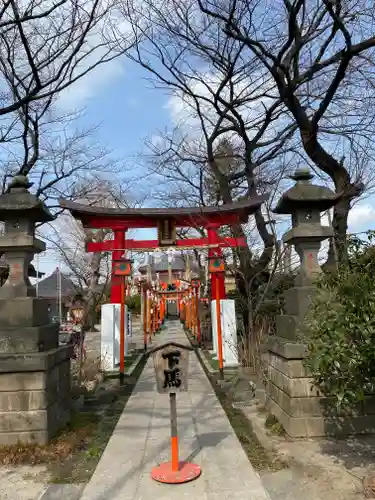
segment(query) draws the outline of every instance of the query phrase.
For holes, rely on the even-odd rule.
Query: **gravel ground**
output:
[[[375,465],[375,437],[371,436],[355,437],[342,440],[328,439],[308,439],[294,440],[269,434],[264,425],[265,415],[258,413],[254,407],[250,407],[243,410],[250,421],[253,429],[259,440],[264,446],[274,450],[278,456],[289,464],[288,468],[273,472],[260,472],[264,485],[272,500],[364,500],[362,478],[370,473]]]
[[[45,479],[45,468],[37,466],[19,466],[21,467],[14,468],[0,467],[0,500],[40,500],[46,488]]]

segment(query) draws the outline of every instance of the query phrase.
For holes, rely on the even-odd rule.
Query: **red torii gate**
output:
[[[172,208],[167,209],[159,208],[111,208],[99,207],[76,203],[65,199],[60,199],[59,203],[62,208],[69,210],[74,218],[80,220],[85,228],[98,229],[112,229],[115,239],[99,243],[87,242],[86,249],[90,252],[113,252],[112,271],[115,261],[121,259],[125,251],[134,250],[148,250],[165,247],[184,248],[208,248],[209,257],[222,257],[222,247],[233,247],[246,246],[244,238],[220,238],[216,231],[223,225],[236,225],[248,222],[248,217],[256,211],[269,196],[263,195],[241,201],[236,203],[217,206]],[[164,244],[159,234],[159,240],[126,240],[126,230],[135,228],[158,228],[160,233],[167,235]],[[190,227],[195,228],[202,227],[207,230],[207,238],[195,238],[184,240],[176,240],[175,235],[176,227]],[[224,275],[212,274],[212,289],[211,296],[212,300],[216,300],[216,280],[219,280],[219,299],[225,299]],[[121,303],[121,286],[112,280],[111,289],[111,303]]]

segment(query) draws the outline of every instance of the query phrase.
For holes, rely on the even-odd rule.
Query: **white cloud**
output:
[[[124,68],[122,60],[117,59],[96,68],[73,84],[62,91],[59,95],[57,102],[59,108],[66,110],[73,110],[82,107],[88,100],[93,98],[97,95],[117,79],[121,77],[124,73]]]
[[[251,138],[251,124],[259,120],[261,122],[267,108],[273,103],[273,98],[268,96],[272,93],[272,84],[271,79],[267,79],[260,74],[257,78],[244,78],[238,81],[234,86],[234,97],[229,97],[231,90],[228,84],[220,90],[220,96],[229,102],[232,99],[241,99],[245,104],[237,109],[246,123],[250,124],[248,132]],[[219,117],[213,106],[215,96],[221,85],[225,75],[219,73],[205,72],[199,73],[198,71],[194,76],[189,84],[190,89],[198,99],[200,108],[200,114],[203,118],[204,126],[208,132],[214,128]],[[171,118],[175,125],[190,133],[195,138],[202,136],[202,126],[199,114],[198,114],[195,101],[188,95],[181,92],[171,96],[167,102],[166,107],[170,114]],[[254,135],[256,131],[254,127],[253,131]],[[267,91],[268,97],[264,95]],[[272,127],[273,132],[276,127]]]
[[[354,232],[357,230],[366,230],[368,226],[374,225],[375,221],[375,209],[373,204],[368,202],[366,203],[359,203],[355,205],[351,210],[349,214],[348,223],[350,231]]]
[[[328,213],[327,212],[323,214],[322,213],[321,220],[321,224],[324,226],[329,226],[330,224]],[[332,209],[331,212],[331,219],[332,217]]]
[[[156,149],[157,150],[162,150],[167,147],[167,144],[165,139],[162,135],[155,133],[157,134],[152,134],[150,138],[149,137],[149,142],[151,147]]]
[[[133,38],[132,29],[130,24],[122,12],[112,7],[101,19],[90,33],[85,45],[85,50],[88,55],[83,56],[82,63],[77,66],[73,74],[78,74],[95,65],[98,61],[112,57],[117,53],[118,57],[96,67],[87,74],[65,89],[58,95],[58,106],[64,109],[69,109],[81,107],[88,100],[93,98],[97,95],[106,87],[115,80],[121,77],[124,73],[124,59],[120,54],[130,46]],[[107,8],[109,0],[102,2],[102,12]]]

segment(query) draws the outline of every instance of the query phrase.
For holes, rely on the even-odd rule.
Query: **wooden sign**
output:
[[[183,392],[187,391],[188,385],[188,358],[189,352],[193,349],[189,346],[185,346],[181,344],[170,342],[154,349],[151,353],[153,357],[158,393],[170,393]]]
[[[132,338],[132,313],[133,312],[129,311],[127,313],[127,330],[126,328],[127,336],[131,338]]]
[[[216,257],[210,258],[209,262],[209,266],[208,270],[210,274],[211,273],[224,272],[225,270],[224,262],[223,258],[214,256]]]
[[[175,220],[171,219],[164,219],[158,221],[158,245],[161,247],[176,245],[176,224]]]
[[[116,276],[124,276],[124,277],[133,275],[132,274],[132,261],[127,259],[123,259],[114,262],[113,270],[113,274]]]

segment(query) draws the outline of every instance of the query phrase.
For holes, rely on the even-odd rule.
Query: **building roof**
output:
[[[168,256],[165,254],[159,254],[158,256],[152,255],[151,270],[152,274],[157,273],[168,272]],[[186,268],[186,263],[184,258],[180,255],[172,255],[172,272],[185,272]],[[190,268],[193,273],[199,269],[195,261],[190,261]],[[143,274],[147,273],[147,264],[144,264],[138,267],[138,271]]]
[[[69,297],[72,298],[78,293],[78,289],[71,280],[62,273],[61,273],[61,282],[59,279],[57,269],[51,275],[44,279],[39,282],[38,287],[38,293],[39,297],[46,298],[58,298],[59,294],[59,280],[61,283],[61,297],[65,298]]]

